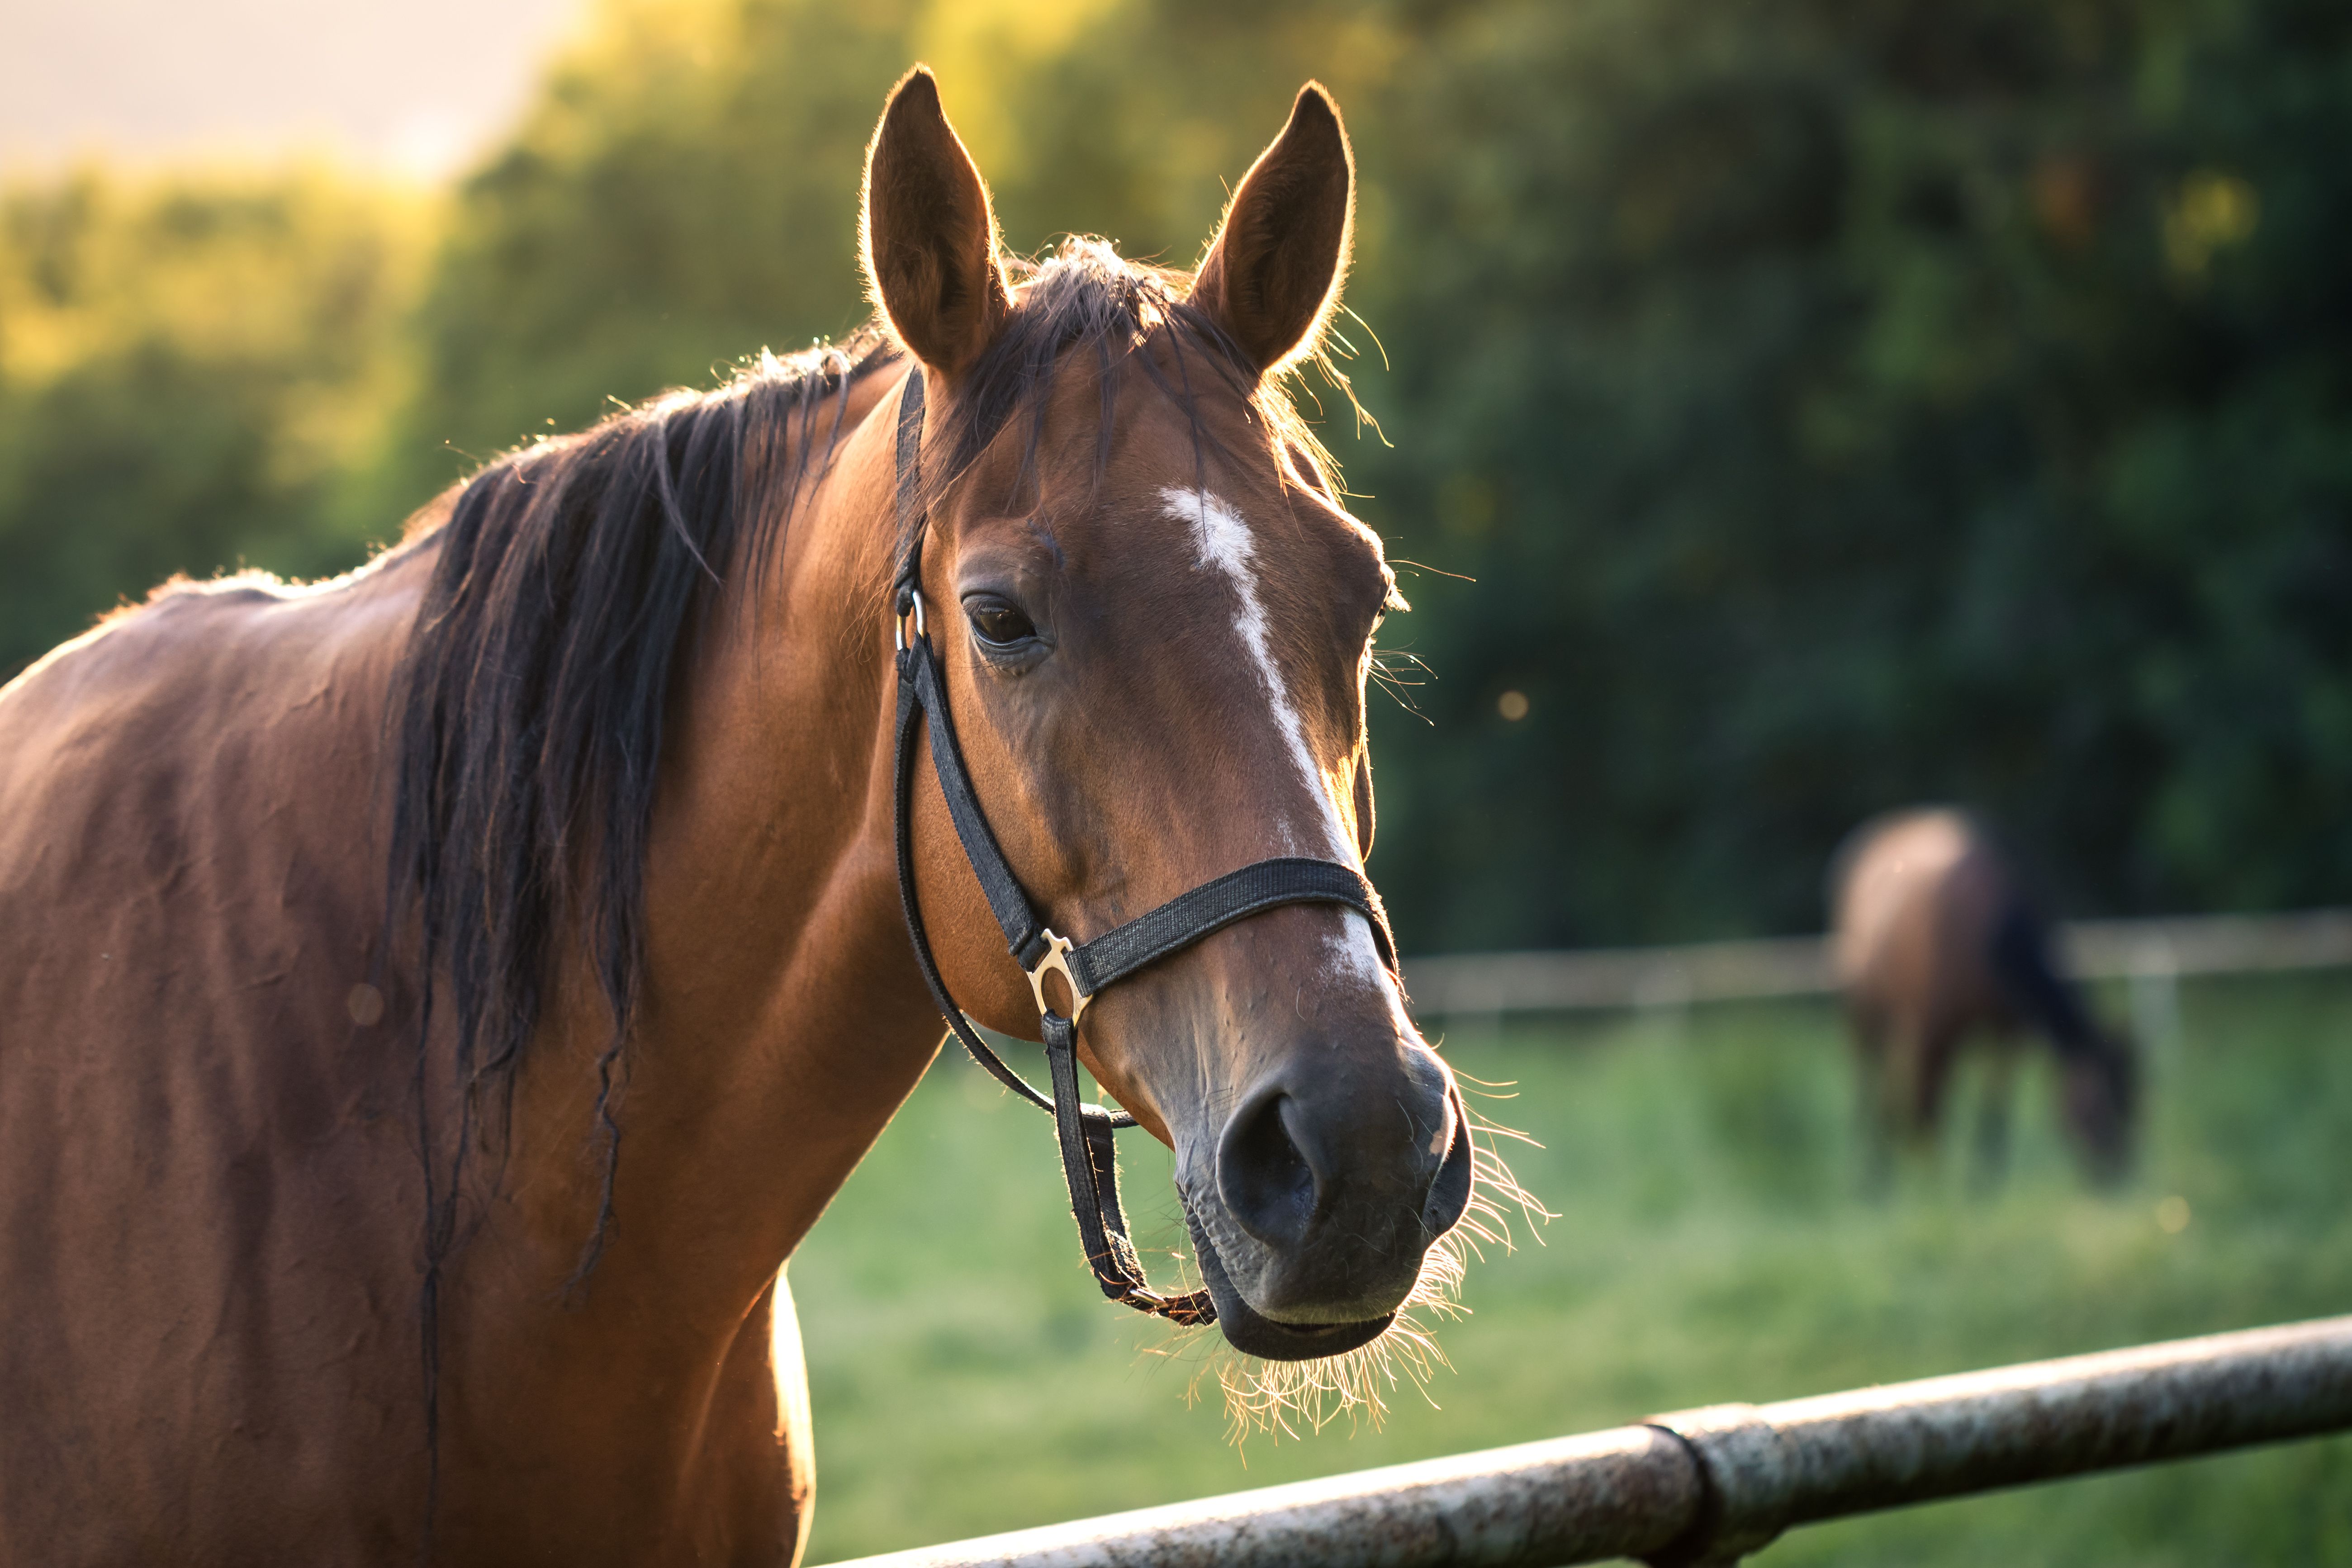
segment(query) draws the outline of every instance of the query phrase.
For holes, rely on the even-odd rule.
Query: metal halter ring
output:
[[[922,596],[918,593],[909,595],[910,607],[898,609],[893,617],[894,647],[902,652],[909,644],[907,627],[908,618],[911,615],[914,637],[919,638],[927,635]]]
[[[1075,1029],[1091,997],[1080,988],[1067,963],[1067,957],[1075,946],[1068,939],[1056,934],[1048,928],[1041,931],[1041,938],[1046,944],[1046,952],[1027,972],[1041,1017],[1055,1011],[1048,1002],[1044,985],[1048,973],[1059,973],[1073,1000],[1068,1022]]]

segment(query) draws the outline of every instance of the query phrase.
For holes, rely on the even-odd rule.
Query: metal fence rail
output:
[[[1823,938],[1794,937],[1660,947],[1434,956],[1408,962],[1405,972],[1417,1016],[1426,1018],[1527,1012],[1592,1010],[1827,994],[1835,984]],[[2220,916],[2074,922],[2061,928],[2061,945],[2070,972],[2087,979],[2169,980],[2172,976],[2352,966],[2352,910],[2325,910],[2273,916]]]
[[[859,1568],[1535,1568],[1638,1556],[1661,1564],[1731,1563],[1795,1524],[2250,1445],[2352,1429],[2352,1316],[2063,1359],[1763,1405],[1726,1405],[1662,1416],[1642,1425],[858,1560]]]

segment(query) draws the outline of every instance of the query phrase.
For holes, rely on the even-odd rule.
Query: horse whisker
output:
[[[1516,1208],[1536,1239],[1540,1226],[1556,1216],[1520,1184],[1493,1144],[1500,1137],[1534,1141],[1472,1111],[1465,1133],[1472,1138],[1473,1191],[1462,1219],[1426,1250],[1418,1278],[1389,1329],[1377,1339],[1345,1354],[1311,1362],[1273,1362],[1234,1352],[1212,1327],[1182,1330],[1150,1353],[1176,1355],[1200,1348],[1204,1353],[1184,1394],[1188,1404],[1197,1401],[1213,1374],[1226,1414],[1229,1441],[1239,1450],[1252,1435],[1264,1434],[1275,1441],[1318,1433],[1343,1416],[1379,1431],[1387,1418],[1390,1398],[1405,1386],[1436,1408],[1430,1384],[1439,1370],[1453,1370],[1434,1333],[1433,1321],[1469,1315],[1459,1293],[1471,1259],[1484,1261],[1486,1246],[1510,1252],[1517,1247],[1507,1210]],[[1188,1259],[1176,1256],[1186,1289],[1195,1287]]]

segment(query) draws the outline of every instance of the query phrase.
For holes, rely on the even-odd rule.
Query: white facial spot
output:
[[[1200,568],[1224,575],[1237,600],[1234,628],[1266,698],[1275,725],[1321,819],[1303,836],[1286,824],[1284,850],[1298,854],[1303,838],[1310,854],[1319,852],[1341,864],[1360,868],[1357,847],[1329,793],[1325,777],[1307,742],[1302,721],[1274,658],[1269,626],[1257,590],[1255,542],[1246,523],[1232,507],[1207,491],[1170,486],[1161,494],[1171,517],[1192,527]],[[1402,1001],[1378,953],[1370,922],[1358,911],[1345,910],[1340,933],[1326,939],[1331,977],[1375,984],[1384,991],[1401,1028],[1412,1031]]]

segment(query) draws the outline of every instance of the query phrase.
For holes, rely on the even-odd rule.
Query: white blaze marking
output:
[[[1272,650],[1269,626],[1256,587],[1255,541],[1245,522],[1234,509],[1210,492],[1171,486],[1160,493],[1171,516],[1192,526],[1201,568],[1223,573],[1237,597],[1236,631],[1254,665],[1277,729],[1312,800],[1320,807],[1321,835],[1332,858],[1360,869],[1357,847],[1333,804],[1324,775],[1307,742],[1303,722],[1284,682]],[[1384,991],[1401,1028],[1410,1033],[1412,1026],[1385,965],[1381,962],[1369,921],[1360,912],[1343,908],[1341,932],[1325,939],[1334,974],[1377,985]],[[1285,824],[1285,850],[1295,851],[1298,845]]]
[[[1244,520],[1228,505],[1208,492],[1169,486],[1161,494],[1171,515],[1192,524],[1202,568],[1223,573],[1240,603],[1234,626],[1255,666],[1258,680],[1266,694],[1276,727],[1310,795],[1323,808],[1325,837],[1344,863],[1354,864],[1353,850],[1331,805],[1322,773],[1307,742],[1300,716],[1282,679],[1270,644],[1270,628],[1255,585],[1255,542]]]

